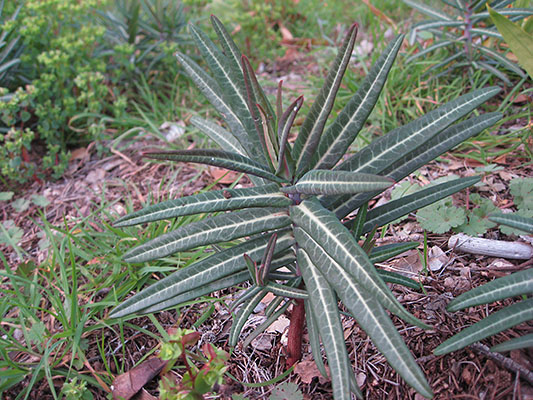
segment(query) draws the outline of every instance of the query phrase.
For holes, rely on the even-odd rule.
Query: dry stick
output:
[[[521,377],[532,385],[533,385],[533,372],[529,371],[529,370],[513,360],[498,353],[493,352],[492,353],[488,347],[480,343],[475,343],[469,346],[469,347],[478,352],[499,363],[504,367],[514,372],[519,373]]]

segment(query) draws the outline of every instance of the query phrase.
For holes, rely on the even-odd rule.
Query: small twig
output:
[[[500,364],[504,367],[512,371],[520,374],[520,376],[530,384],[533,385],[533,372],[529,371],[529,370],[513,360],[498,353],[493,352],[492,353],[488,347],[480,343],[475,343],[469,346],[471,348],[479,353],[484,355]]]

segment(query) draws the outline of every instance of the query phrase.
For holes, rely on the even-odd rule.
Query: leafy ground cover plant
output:
[[[288,141],[290,131],[304,99],[300,96],[284,109],[280,83],[275,105],[271,105],[257,81],[253,69],[217,18],[212,16],[212,23],[221,45],[221,51],[202,31],[191,25],[191,33],[213,76],[209,75],[184,53],[176,56],[189,76],[222,116],[228,128],[196,116],[190,121],[217,142],[223,150],[199,150],[144,153],[152,159],[204,163],[249,174],[256,187],[214,191],[156,204],[120,218],[114,226],[121,227],[200,213],[214,213],[209,218],[182,226],[132,249],[123,256],[127,262],[142,263],[196,247],[231,242],[222,250],[217,246],[212,255],[176,272],[121,303],[111,312],[110,317],[118,318],[137,313],[154,313],[213,291],[249,282],[250,286],[232,306],[235,318],[229,336],[230,345],[235,345],[246,320],[258,303],[270,291],[277,296],[266,312],[268,325],[293,304],[288,345],[289,365],[300,358],[303,323],[306,321],[317,366],[325,374],[319,343],[323,342],[331,373],[335,399],[349,399],[352,391],[362,398],[349,363],[340,317],[337,297],[366,332],[394,369],[423,396],[431,397],[432,393],[422,372],[387,314],[386,309],[408,322],[423,328],[429,327],[411,315],[396,299],[384,281],[402,278],[378,271],[372,263],[400,251],[402,246],[376,247],[370,253],[372,236],[376,228],[477,182],[479,177],[463,178],[440,184],[367,211],[367,202],[388,187],[444,152],[493,124],[501,118],[500,113],[491,113],[457,122],[499,92],[497,86],[476,90],[437,108],[417,120],[392,130],[355,154],[344,157],[374,107],[403,39],[401,35],[394,39],[371,69],[355,94],[334,120],[327,124],[337,91],[351,56],[358,26],[351,26],[320,91],[304,121],[294,143]],[[362,248],[357,240],[366,233],[368,241]],[[357,218],[347,218],[357,211]]]
[[[451,231],[465,233],[472,236],[484,234],[490,229],[497,225],[489,216],[499,209],[489,198],[483,197],[477,193],[473,193],[468,197],[472,208],[470,210],[454,205],[451,198],[443,199],[418,210],[415,215],[417,221],[423,229],[433,233],[441,234]],[[517,215],[523,217],[533,217],[533,204],[531,200],[533,196],[533,178],[515,178],[509,184],[509,192],[517,209]],[[392,192],[392,199],[399,198],[404,194],[415,193],[422,188],[417,184],[411,184],[406,182],[397,186]],[[505,225],[500,227],[501,232],[508,235],[516,235],[524,233],[510,226]],[[456,178],[454,173],[446,177],[435,180],[429,186]]]
[[[526,321],[533,320],[533,299],[529,297],[502,309],[463,330],[445,341],[434,350],[435,354],[440,355],[455,351]],[[533,267],[516,272],[504,277],[498,278],[484,285],[475,288],[459,296],[450,302],[447,307],[447,311],[458,311],[470,307],[483,304],[487,304],[512,297],[530,295],[533,291]],[[489,218],[492,222],[506,225],[529,234],[533,234],[533,219],[512,214],[494,213]],[[499,344],[492,347],[492,351],[507,351],[522,348],[531,347],[533,343],[533,334],[529,334]]]
[[[436,76],[445,75],[454,69],[467,67],[470,71],[481,68],[496,76],[503,81],[510,84],[510,79],[501,69],[505,69],[525,79],[526,74],[515,64],[494,48],[488,41],[503,40],[502,36],[491,22],[488,11],[484,8],[488,5],[488,0],[468,1],[443,1],[443,9],[436,9],[426,4],[411,0],[404,0],[405,3],[431,18],[414,25],[411,32],[410,41],[412,45],[419,32],[431,32],[436,38],[432,44],[412,56],[409,60],[413,60],[419,58],[443,48],[448,49],[448,56],[440,63],[432,67],[427,71],[439,72]],[[492,9],[505,16],[509,16],[512,21],[517,21],[528,17],[533,14],[533,8],[506,8],[515,1],[498,1],[491,2]],[[438,71],[445,67],[449,67],[443,71]]]

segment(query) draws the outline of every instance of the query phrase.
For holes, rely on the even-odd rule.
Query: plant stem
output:
[[[292,311],[290,319],[287,347],[287,353],[288,355],[286,363],[286,367],[289,368],[301,359],[302,353],[302,340],[305,317],[304,299],[297,299]]]

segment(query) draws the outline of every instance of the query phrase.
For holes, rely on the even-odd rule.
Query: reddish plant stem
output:
[[[301,359],[302,355],[302,344],[303,330],[305,318],[305,314],[304,299],[297,299],[290,317],[290,322],[288,335],[287,350],[288,358],[287,356],[286,367],[289,368]]]

